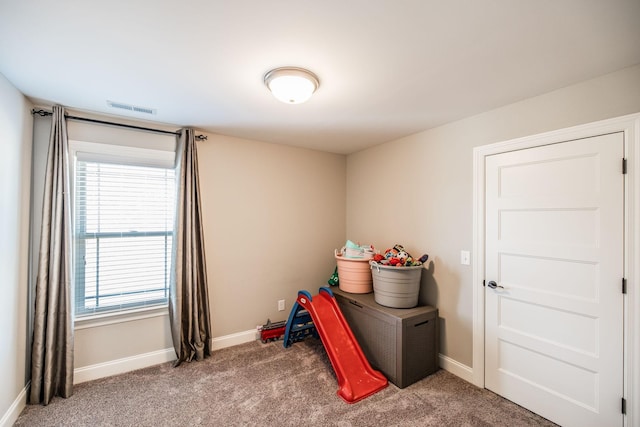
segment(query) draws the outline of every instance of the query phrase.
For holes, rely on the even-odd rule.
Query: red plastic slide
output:
[[[330,289],[323,287],[316,296],[310,297],[306,291],[300,292],[296,301],[309,312],[335,371],[339,387],[337,394],[348,403],[353,403],[365,398],[385,388],[388,384],[386,377],[378,371],[373,369],[364,355],[347,322],[344,318]]]

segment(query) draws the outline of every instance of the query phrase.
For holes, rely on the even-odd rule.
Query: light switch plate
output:
[[[460,261],[462,265],[470,265],[470,252],[468,251],[462,250],[460,254]]]

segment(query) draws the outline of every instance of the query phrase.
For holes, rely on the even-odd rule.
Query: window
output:
[[[112,155],[105,157],[83,153],[75,158],[74,177],[75,310],[78,317],[102,313],[167,304],[171,266],[172,239],[174,228],[175,194],[175,172],[172,168],[136,164],[130,160],[117,162]]]

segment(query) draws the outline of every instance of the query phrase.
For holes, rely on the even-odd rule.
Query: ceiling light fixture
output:
[[[307,101],[319,86],[319,81],[316,75],[306,69],[295,67],[280,67],[272,70],[265,74],[264,79],[265,84],[276,98],[281,101],[288,104],[298,104]]]

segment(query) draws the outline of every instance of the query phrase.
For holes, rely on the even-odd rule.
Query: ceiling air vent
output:
[[[112,108],[121,109],[134,112],[156,115],[157,110],[152,108],[136,106],[128,104],[117,102],[111,101],[107,101],[108,106]]]

